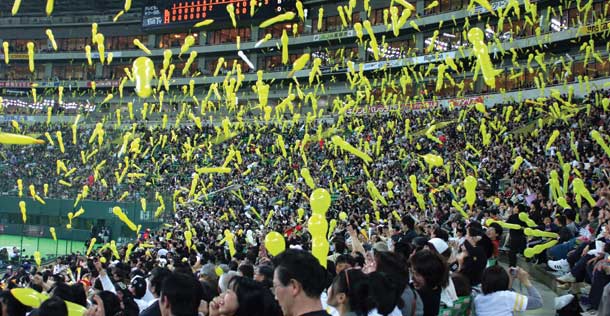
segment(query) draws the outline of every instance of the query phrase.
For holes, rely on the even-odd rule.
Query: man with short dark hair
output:
[[[200,299],[197,293],[201,293],[197,289],[198,281],[191,276],[181,273],[171,273],[163,282],[159,303],[162,316],[197,316]]]
[[[161,313],[158,298],[159,300],[162,285],[164,280],[172,273],[168,269],[164,268],[156,268],[152,270],[149,285],[149,290],[153,295],[155,299],[146,309],[140,311],[140,316],[161,316]]]
[[[276,298],[283,311],[284,316],[330,316],[327,312],[322,309],[320,297],[325,288],[327,275],[325,270],[311,253],[305,251],[293,249],[288,249],[274,259],[275,267],[273,285]]]

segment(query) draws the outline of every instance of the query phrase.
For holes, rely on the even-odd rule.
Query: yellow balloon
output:
[[[7,133],[0,133],[0,144],[15,145],[23,145],[44,144],[44,140],[38,139],[24,135]]]
[[[315,187],[315,184],[313,179],[308,168],[302,168],[300,172],[301,175],[305,181],[306,184],[312,189],[316,188]]]
[[[348,217],[347,213],[342,211],[342,212],[339,213],[339,219],[343,221],[345,221],[349,218]]]
[[[466,199],[469,206],[473,206],[476,199],[476,195],[477,179],[472,176],[467,176],[465,180],[464,181],[464,186],[466,189]]]
[[[528,258],[534,257],[533,256],[541,253],[545,250],[554,246],[558,243],[558,240],[553,240],[543,244],[539,244],[531,248],[526,248],[524,251],[524,256]]]
[[[298,219],[298,221],[300,221],[302,217],[303,217],[305,212],[303,208],[299,208],[297,211]]]
[[[312,241],[312,253],[323,267],[326,268],[327,266],[327,258],[329,250],[329,244],[326,238],[324,237],[314,237]]]
[[[268,19],[260,24],[258,28],[262,29],[266,28],[274,24],[285,21],[289,21],[294,19],[296,15],[294,12],[288,12],[281,14],[272,18]]]
[[[317,188],[319,189],[314,190],[310,196],[310,204],[313,214],[319,214],[323,216],[325,215],[331,203],[331,197],[328,191],[322,188]]]
[[[489,54],[487,45],[484,41],[485,36],[483,31],[479,28],[475,27],[468,31],[468,39],[473,45],[473,52],[477,59],[478,64],[482,72],[485,83],[492,88],[495,88],[495,77],[503,71],[501,70],[495,70]]]
[[[88,310],[84,307],[80,305],[67,301],[66,302],[66,306],[68,310],[68,316],[80,316],[85,315],[85,314],[87,311]]]
[[[444,163],[443,160],[443,158],[437,155],[431,154],[427,154],[422,156],[423,157],[425,162],[430,166],[435,167],[442,167]]]
[[[150,58],[146,57],[138,57],[133,63],[132,68],[132,72],[134,76],[135,82],[135,90],[137,94],[140,98],[146,98],[150,96],[152,92],[151,82],[152,78],[156,76],[155,72],[154,63]]]
[[[311,234],[314,238],[316,237],[320,237],[324,238],[325,237],[328,226],[326,219],[323,215],[314,213],[312,215],[308,221],[308,229]]]
[[[559,238],[559,235],[556,233],[544,231],[529,228],[525,228],[527,229],[524,229],[524,234],[527,236],[539,237],[550,238]]]
[[[12,295],[22,304],[29,307],[36,308],[40,307],[41,303],[49,297],[44,294],[38,292],[31,288],[14,288],[10,290]]]
[[[521,221],[525,223],[529,227],[534,227],[538,225],[534,222],[534,221],[530,219],[528,214],[524,212],[520,212],[518,216]]]
[[[285,250],[285,242],[284,238],[280,233],[273,231],[267,234],[265,238],[264,243],[265,247],[269,253],[273,256],[276,256]]]

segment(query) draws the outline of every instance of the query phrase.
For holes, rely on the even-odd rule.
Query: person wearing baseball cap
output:
[[[142,311],[149,306],[149,302],[143,299],[146,293],[147,289],[147,285],[146,281],[143,277],[139,276],[135,276],[135,277],[131,279],[129,289],[133,295],[135,301],[138,306],[140,311]]]

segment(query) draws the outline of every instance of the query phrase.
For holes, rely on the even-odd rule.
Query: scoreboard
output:
[[[230,21],[230,17],[227,11],[227,7],[230,3],[234,6],[236,21],[258,21],[267,19],[288,11],[295,11],[296,5],[296,0],[256,0],[256,4],[254,7],[254,16],[251,15],[251,0],[193,0],[189,1],[185,0],[162,0],[149,2],[144,8],[142,26],[144,30],[181,29],[186,29],[201,21],[208,19],[212,19],[217,22],[225,22]]]

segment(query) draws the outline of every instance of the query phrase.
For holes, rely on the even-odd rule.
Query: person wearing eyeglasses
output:
[[[284,316],[331,316],[322,308],[321,295],[325,288],[327,276],[326,272],[315,257],[310,253],[302,250],[292,249],[287,249],[274,259],[275,267],[273,284],[275,296],[282,310]]]

